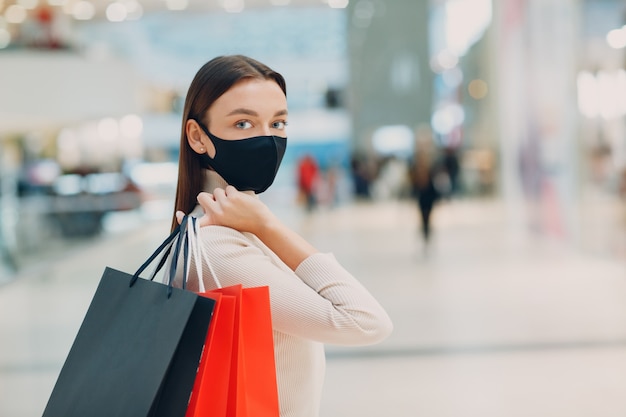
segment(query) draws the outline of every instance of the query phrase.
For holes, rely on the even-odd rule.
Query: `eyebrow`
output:
[[[243,114],[258,117],[259,115],[258,113],[252,110],[244,108],[238,108],[229,112],[227,116],[230,116],[239,114]],[[274,117],[286,115],[288,114],[288,111],[285,109],[279,111],[274,114]]]

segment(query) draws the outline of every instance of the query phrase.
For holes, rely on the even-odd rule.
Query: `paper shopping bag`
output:
[[[200,293],[207,297],[214,297],[217,301],[218,305],[212,328],[213,332],[208,333],[204,352],[186,417],[279,417],[279,409],[269,295],[269,287],[247,288],[238,285]]]
[[[43,417],[166,417],[183,416],[186,411],[215,302],[211,299],[150,280],[138,279],[139,271],[132,275],[110,268],[106,268],[48,401]]]
[[[225,417],[227,413],[233,345],[233,339],[235,328],[235,319],[236,297],[224,295],[218,292],[209,292],[201,294],[215,300],[215,307],[211,326],[207,335],[201,361],[187,411],[186,417],[205,417],[218,416]]]

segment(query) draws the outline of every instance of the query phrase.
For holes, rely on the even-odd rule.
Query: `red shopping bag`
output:
[[[205,342],[204,348],[187,410],[186,417],[201,416],[226,416],[229,392],[229,385],[232,359],[233,341],[235,325],[236,296],[225,296],[218,292],[209,292],[202,295],[215,300],[214,312]]]
[[[187,412],[185,417],[279,417],[278,394],[268,287],[243,288],[239,285],[200,293],[205,296],[216,300],[216,307],[207,339]]]

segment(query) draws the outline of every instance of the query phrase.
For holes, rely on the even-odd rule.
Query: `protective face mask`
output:
[[[217,137],[210,133],[207,128],[198,122],[202,129],[208,136],[214,145],[216,150],[215,156],[211,158],[207,153],[199,154],[204,166],[215,170],[228,184],[233,186],[240,191],[253,191],[257,194],[264,192],[273,183],[286,149],[287,138],[276,136],[259,136],[236,140],[225,140]]]

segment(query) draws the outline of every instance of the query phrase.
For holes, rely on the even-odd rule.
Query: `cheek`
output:
[[[212,158],[214,158],[216,154],[216,150],[214,145],[210,139],[208,137],[205,143],[207,152],[206,153]]]

